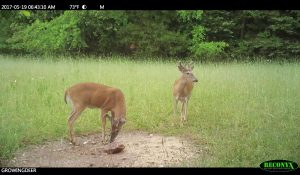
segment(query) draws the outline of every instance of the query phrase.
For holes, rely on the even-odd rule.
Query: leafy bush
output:
[[[228,11],[214,10],[204,11],[200,10],[158,11],[129,11],[125,10],[117,11],[30,11],[22,10],[20,11],[0,11],[0,49],[1,53],[28,53],[36,55],[49,54],[108,55],[124,55],[141,59],[147,57],[163,57],[167,59],[176,57],[185,58],[193,57],[199,60],[215,60],[215,58],[226,60],[244,60],[249,57],[258,57],[266,59],[291,59],[298,58],[300,53],[300,10],[275,10],[271,11],[253,10],[244,10]]]
[[[215,57],[220,55],[228,45],[224,42],[202,42],[197,45],[193,45],[191,48],[192,51],[196,57],[196,58],[204,60],[209,60],[214,58]]]
[[[78,27],[78,22],[80,18],[78,18],[78,14],[71,11],[66,11],[64,14],[48,22],[48,21],[43,22],[38,19],[30,25],[25,26],[18,31],[14,33],[12,37],[8,41],[12,46],[13,49],[20,50],[24,50],[30,53],[43,54],[63,53],[67,51],[80,51],[80,49],[86,47],[86,44],[84,40],[82,40],[81,31]]]

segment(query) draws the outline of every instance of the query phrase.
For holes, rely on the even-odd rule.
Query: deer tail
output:
[[[67,104],[67,100],[66,99],[68,91],[66,89],[65,93],[64,98],[65,103]]]

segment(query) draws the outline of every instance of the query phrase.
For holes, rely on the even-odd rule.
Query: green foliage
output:
[[[300,35],[298,31],[300,30],[300,10],[270,11],[248,10],[242,10],[240,11],[204,11],[203,25],[206,29],[206,36],[208,40],[217,41],[224,40],[231,46],[225,51],[234,58],[241,55],[246,56],[263,56],[268,59],[277,58],[279,57],[289,59],[294,57],[298,57],[300,49],[299,43]]]
[[[176,20],[175,12],[163,11],[127,11],[128,19],[128,24],[120,29],[120,31],[118,34],[118,40],[123,51],[123,53],[128,54],[152,56],[186,56],[187,51],[187,42],[185,36],[176,31],[172,26],[172,22]],[[134,49],[130,48],[130,44],[136,47]]]
[[[26,17],[30,17],[31,16],[31,12],[27,10],[21,10],[20,13],[21,14],[25,16]]]
[[[179,10],[178,13],[179,17],[185,22],[188,22],[194,20],[201,20],[202,18],[203,11],[202,10],[198,10],[194,11],[196,10],[191,11],[183,10]]]
[[[7,39],[9,39],[12,35],[12,31],[11,33],[10,27],[13,22],[13,18],[15,14],[16,16],[16,12],[8,11],[1,11],[0,14],[0,34],[0,51],[3,52],[8,52],[10,49],[10,47],[8,43],[7,44]]]
[[[192,44],[195,45],[193,44],[198,44],[204,41],[204,36],[205,36],[204,34],[205,30],[203,26],[195,26],[192,31],[193,38],[192,39]]]
[[[223,42],[203,42],[196,45],[194,45],[190,48],[197,58],[201,60],[211,60],[223,52],[224,50],[228,45],[227,43]]]
[[[43,54],[43,53],[48,54],[63,53],[66,51],[80,51],[80,49],[86,47],[86,43],[82,40],[80,28],[79,30],[78,25],[78,19],[79,14],[72,11],[66,11],[64,14],[48,22],[47,21],[43,22],[38,19],[30,25],[25,27],[14,33],[15,34],[7,41],[12,44],[12,48],[18,50],[24,50],[30,53]]]
[[[200,26],[195,26],[192,32],[193,36],[192,40],[192,44],[190,48],[190,49],[194,54],[196,58],[203,60],[211,59],[220,54],[224,51],[224,48],[228,46],[228,44],[224,42],[205,42],[204,39],[204,31],[205,31],[204,27]]]
[[[37,55],[43,54],[114,55],[121,55],[132,56],[137,59],[145,57],[164,57],[168,59],[176,57],[193,57],[199,60],[213,60],[217,57],[222,60],[233,59],[240,59],[250,57],[260,57],[268,59],[292,59],[299,58],[300,50],[300,10],[238,10],[234,11],[212,10],[147,11],[133,11],[127,10],[113,11],[36,11],[20,10],[22,11],[0,11],[0,33],[0,52],[5,53],[14,53],[18,54],[27,53]]]
[[[0,31],[1,35],[0,36],[0,48],[1,50],[8,49],[9,49],[8,44],[7,46],[6,40],[8,39],[9,27],[10,25],[7,19],[2,17],[1,15],[0,20],[0,27],[1,25]]]
[[[183,21],[188,23],[190,22],[194,23],[194,25],[190,27],[191,33],[192,35],[189,49],[197,61],[198,60],[205,60],[214,58],[216,56],[220,55],[228,45],[228,44],[224,42],[220,42],[210,41],[209,42],[205,41],[205,30],[206,30],[204,26],[200,25],[202,18],[203,11],[178,11],[178,13],[180,17]]]
[[[88,46],[83,50],[87,53],[100,54],[107,54],[112,52],[116,52],[118,47],[119,42],[116,37],[118,32],[119,32],[121,27],[127,23],[127,15],[122,11],[84,11],[75,13],[80,15],[78,25],[82,34],[82,38]]]

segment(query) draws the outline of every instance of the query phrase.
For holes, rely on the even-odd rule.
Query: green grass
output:
[[[282,64],[274,63],[265,64],[261,63],[247,64],[238,63],[224,64],[196,64],[193,70],[199,81],[195,86],[189,103],[188,122],[183,128],[178,125],[172,127],[172,95],[171,91],[173,82],[180,75],[175,64],[170,62],[141,62],[127,61],[120,58],[113,61],[105,60],[74,60],[66,59],[59,61],[42,61],[30,59],[24,60],[0,56],[0,160],[9,159],[16,150],[27,145],[41,143],[46,140],[50,140],[68,136],[66,121],[70,112],[70,107],[64,103],[64,89],[78,82],[97,82],[120,88],[124,92],[127,106],[127,122],[123,129],[128,131],[140,130],[167,135],[183,136],[192,139],[200,148],[207,147],[207,153],[204,157],[200,157],[194,162],[185,162],[185,166],[232,167],[256,167],[265,160],[280,159],[286,159],[300,163],[300,68],[299,63],[286,63]],[[102,131],[99,110],[86,110],[75,124],[75,129],[77,134],[88,132]]]

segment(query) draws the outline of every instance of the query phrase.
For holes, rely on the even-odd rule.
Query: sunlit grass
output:
[[[63,102],[64,90],[68,87],[79,82],[96,82],[120,88],[124,92],[127,106],[127,122],[123,129],[128,131],[133,130],[141,130],[168,135],[174,135],[187,137],[193,140],[200,148],[205,146],[208,150],[206,157],[199,157],[196,162],[187,162],[191,166],[215,166],[256,167],[265,160],[284,159],[300,162],[300,126],[300,67],[298,63],[290,63],[281,64],[273,63],[265,64],[261,63],[247,64],[196,64],[193,70],[199,81],[195,86],[189,103],[188,122],[183,128],[178,125],[172,126],[173,117],[171,88],[174,81],[180,75],[175,63],[169,62],[139,61],[139,62],[124,60],[116,57],[114,61],[97,59],[80,60],[64,59],[57,61],[22,60],[1,56],[0,61],[0,153],[0,159],[9,159],[18,148],[31,144],[42,143],[42,141],[67,137],[67,119],[71,108]],[[101,132],[100,110],[86,110],[75,124],[76,133],[95,132]]]

